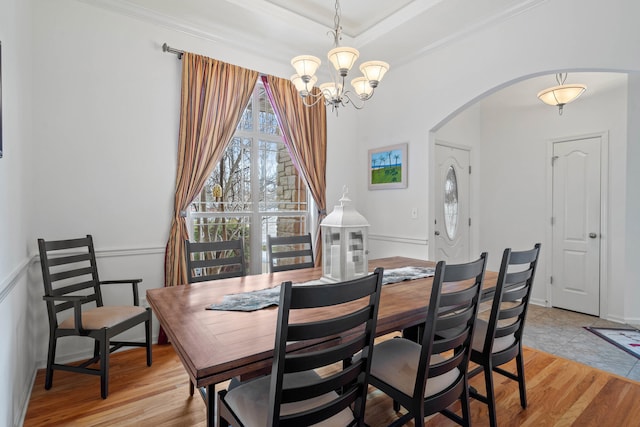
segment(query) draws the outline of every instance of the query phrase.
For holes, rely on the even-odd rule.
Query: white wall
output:
[[[609,142],[608,187],[603,190],[608,196],[604,241],[608,248],[606,255],[609,261],[608,276],[605,280],[608,292],[603,296],[609,307],[601,316],[621,321],[624,317],[625,282],[624,277],[624,253],[625,239],[624,228],[626,189],[626,160],[627,138],[626,124],[627,110],[627,84],[613,90],[583,98],[565,107],[565,112],[561,117],[556,110],[541,103],[532,107],[507,109],[496,107],[482,110],[482,143],[480,153],[481,172],[480,177],[480,246],[490,253],[489,268],[498,269],[502,251],[506,246],[521,250],[531,247],[537,242],[544,244],[532,298],[543,305],[547,302],[547,285],[551,272],[548,266],[551,242],[547,240],[550,220],[550,195],[547,187],[550,171],[549,145],[551,140],[594,134],[607,133]]]
[[[0,348],[0,426],[18,425],[22,416],[33,380],[34,368],[34,343],[29,333],[31,321],[28,303],[27,270],[30,260],[27,248],[27,240],[29,224],[28,215],[29,186],[31,167],[29,160],[31,153],[31,118],[28,113],[31,102],[31,81],[30,38],[31,22],[29,1],[13,0],[0,0],[0,40],[2,44],[2,120],[3,156],[0,160],[0,318],[3,344]]]
[[[625,317],[627,322],[640,326],[640,312],[638,312],[638,301],[640,301],[640,264],[639,260],[640,248],[640,191],[638,187],[640,180],[640,170],[637,166],[640,162],[640,122],[638,118],[640,114],[640,73],[629,76],[628,117],[627,126],[628,140],[626,157],[627,161],[626,176],[626,215],[625,222],[626,246],[624,252],[619,255],[624,257],[626,264],[626,273],[625,280],[627,292],[625,294]]]
[[[557,0],[541,3],[526,12],[460,40],[434,50],[411,63],[391,70],[376,94],[376,100],[359,116],[359,130],[364,148],[384,145],[390,141],[409,140],[411,152],[420,152],[419,167],[412,157],[409,167],[415,172],[406,190],[394,190],[392,211],[388,210],[386,200],[368,196],[364,216],[373,220],[372,233],[384,235],[403,235],[409,230],[404,214],[416,203],[428,200],[431,159],[426,158],[429,131],[436,129],[450,116],[482,96],[506,84],[533,76],[565,69],[588,71],[640,71],[640,56],[629,54],[640,41],[640,28],[633,22],[640,13],[640,3],[622,0],[603,3],[596,0]],[[621,292],[615,286],[609,298],[612,302],[611,314],[627,320],[639,318],[639,306],[622,308],[624,296],[631,295],[628,288]],[[610,218],[615,234],[637,241],[640,237],[637,230],[625,230],[615,219],[625,221],[626,211]],[[625,126],[626,115],[621,114],[612,125],[597,121],[582,128],[584,133],[596,128],[601,131],[611,127],[618,129]],[[410,225],[414,236],[427,236],[432,217]],[[543,239],[545,228],[537,223],[525,236],[527,244]],[[610,159],[614,165],[633,165],[616,151],[618,157]],[[638,284],[629,277],[617,276],[637,293]],[[545,180],[544,171],[532,171],[529,178]],[[625,258],[619,245],[609,256]],[[397,220],[384,220],[382,212],[396,214]],[[624,187],[624,181],[618,177],[609,184]],[[539,22],[545,22],[545,27],[558,30],[546,31],[540,27]],[[563,118],[569,122],[572,113],[568,110]],[[550,118],[558,113],[552,109],[547,109]],[[519,155],[512,145],[510,156]],[[492,261],[500,256],[493,249]],[[484,171],[487,166],[480,160],[480,166]],[[577,111],[579,103],[569,106]],[[479,239],[480,246],[489,236]],[[638,258],[637,252],[626,257]],[[625,135],[615,135],[617,141]],[[617,202],[627,205],[618,197]],[[548,133],[550,137],[561,134]]]

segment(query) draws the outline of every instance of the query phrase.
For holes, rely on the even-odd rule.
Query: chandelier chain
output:
[[[339,2],[339,0],[336,0],[335,6],[334,25],[334,30],[327,32],[333,35],[334,39],[334,47],[338,47],[341,39],[342,28],[340,23],[341,9]]]

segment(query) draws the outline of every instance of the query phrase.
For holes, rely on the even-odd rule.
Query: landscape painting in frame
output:
[[[383,189],[395,189],[407,187],[407,170],[408,166],[407,159],[407,143],[400,144],[373,149],[369,150],[369,178],[368,187],[370,190]]]

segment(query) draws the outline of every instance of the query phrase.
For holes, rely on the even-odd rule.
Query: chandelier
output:
[[[342,28],[340,24],[341,12],[339,0],[336,0],[335,6],[334,29],[328,32],[334,39],[334,48],[329,51],[327,56],[334,68],[329,67],[332,81],[319,85],[320,92],[312,93],[312,90],[318,79],[315,74],[321,64],[321,60],[315,56],[307,55],[296,56],[290,61],[296,72],[291,78],[305,105],[311,107],[322,101],[336,111],[341,106],[351,105],[357,109],[363,108],[365,102],[373,96],[375,89],[389,68],[389,64],[382,61],[370,61],[362,63],[359,68],[363,75],[350,81],[354,92],[345,89],[345,80],[349,72],[354,65],[359,56],[359,52],[354,48],[340,46]]]
[[[559,115],[562,115],[563,111],[563,106],[577,99],[586,89],[586,85],[580,84],[564,84],[568,73],[558,73],[556,76],[557,85],[544,90],[540,91],[537,96],[540,100],[546,104],[559,107]]]

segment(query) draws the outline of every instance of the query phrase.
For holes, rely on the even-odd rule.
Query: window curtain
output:
[[[305,106],[294,85],[288,80],[272,76],[262,76],[262,80],[269,98],[276,114],[283,136],[286,145],[298,171],[304,178],[309,188],[318,209],[318,225],[316,229],[315,243],[316,251],[316,266],[320,266],[322,261],[322,244],[319,224],[326,215],[326,146],[327,142],[326,121],[326,108],[322,101],[312,107]]]
[[[201,190],[234,134],[243,112],[251,96],[258,77],[257,72],[185,51],[183,57],[181,106],[175,198],[173,216],[165,256],[165,286],[173,286],[187,283],[184,241],[189,238],[184,214],[191,202]],[[159,343],[166,343],[166,336],[161,328]]]

